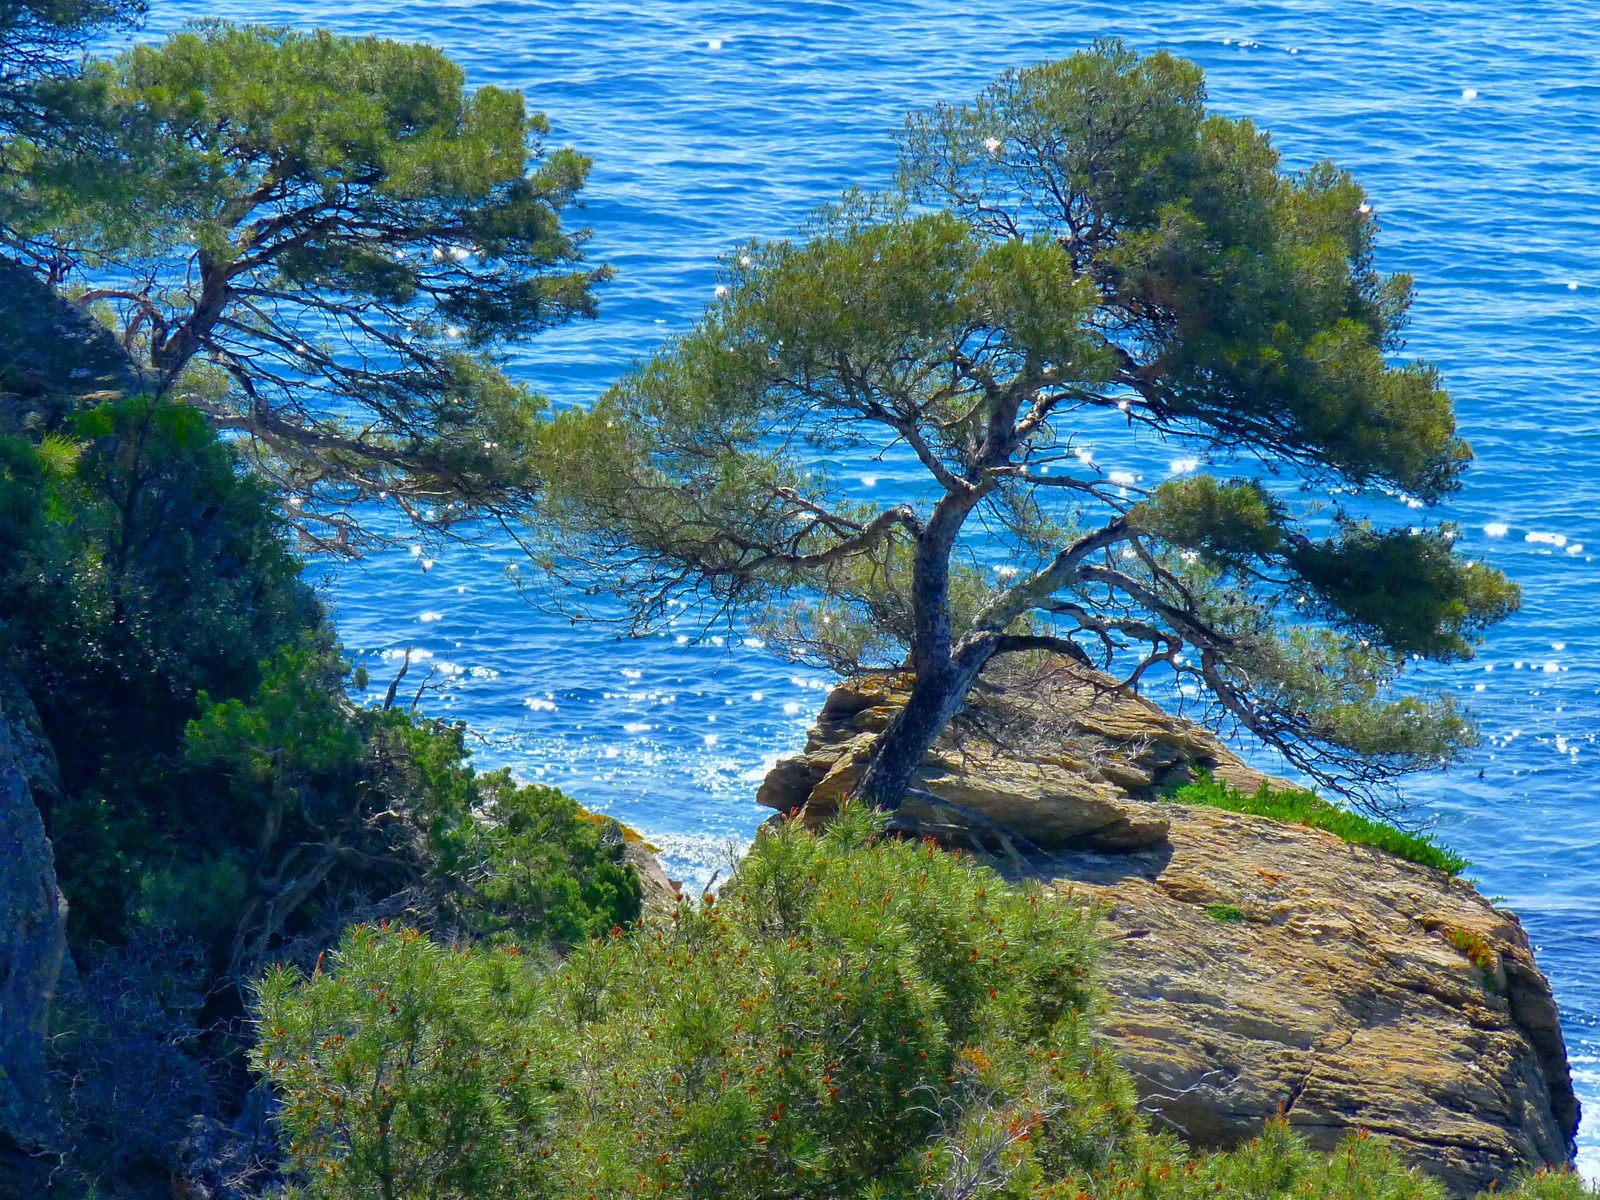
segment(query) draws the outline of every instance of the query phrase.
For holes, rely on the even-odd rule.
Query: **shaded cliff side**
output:
[[[34,797],[56,791],[56,761],[26,695],[11,674],[0,665],[0,1196],[27,1196],[44,1179],[50,1163],[34,1153],[55,1143],[59,1130],[46,1081],[46,1045],[49,1011],[66,953],[66,908],[57,885],[52,852]]]
[[[81,306],[65,300],[36,276],[19,265],[0,256],[0,367],[0,402],[7,397],[102,396],[136,394],[142,386],[138,373],[113,335]]]
[[[0,1196],[38,1196],[54,1160],[35,1153],[57,1141],[59,1130],[46,1082],[46,1045],[49,1012],[66,954],[66,907],[57,884],[52,851],[37,804],[60,790],[56,759],[24,686],[0,663]],[[26,426],[39,415],[39,403],[135,393],[141,385],[134,368],[111,334],[81,307],[66,301],[23,267],[0,257],[0,433]]]
[[[906,823],[951,843],[988,846],[1002,870],[1100,905],[1108,938],[1101,973],[1110,1006],[1103,1027],[1138,1082],[1146,1106],[1198,1148],[1228,1147],[1253,1134],[1277,1110],[1319,1147],[1331,1148],[1352,1127],[1392,1137],[1413,1161],[1463,1195],[1507,1181],[1517,1172],[1567,1163],[1579,1117],[1554,1001],[1516,916],[1492,906],[1467,882],[1315,829],[1160,799],[1203,772],[1250,793],[1271,780],[1248,767],[1205,731],[1068,663],[1059,662],[989,685],[931,752],[902,811]],[[815,825],[825,823],[862,768],[872,738],[903,700],[902,679],[881,676],[845,685],[830,695],[801,755],[777,764],[758,793],[763,803]]]

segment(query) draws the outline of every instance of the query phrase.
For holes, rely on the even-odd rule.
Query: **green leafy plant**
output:
[[[187,761],[208,795],[228,797],[228,806],[191,848],[191,855],[242,856],[252,888],[234,913],[227,972],[236,982],[251,978],[274,953],[311,953],[336,941],[345,924],[364,915],[404,918],[449,938],[504,938],[529,950],[564,949],[601,930],[638,919],[643,887],[625,859],[620,826],[593,819],[556,788],[517,784],[505,770],[480,774],[470,765],[463,729],[393,706],[358,708],[342,689],[347,664],[325,632],[283,652],[265,666],[263,682],[252,697],[215,703],[202,696],[202,712],[187,730]]]
[[[1541,1169],[1517,1182],[1508,1194],[1518,1200],[1600,1200],[1600,1185],[1590,1184],[1573,1171]]]
[[[527,1197],[717,1197],[726,1200],[945,1200],[981,1196],[1031,1200],[1445,1200],[1445,1192],[1381,1139],[1354,1132],[1331,1154],[1317,1153],[1281,1118],[1233,1152],[1198,1157],[1146,1127],[1125,1072],[1092,1036],[1093,916],[1068,901],[1008,885],[991,871],[931,845],[879,838],[884,819],[853,804],[820,836],[792,824],[761,834],[724,892],[590,941],[553,969],[501,950],[453,951],[400,928],[356,930],[312,977],[277,971],[261,987],[257,1063],[280,1097],[292,1174],[309,1200],[511,1194]],[[1591,1200],[1575,1177],[1546,1174],[1506,1194],[1530,1200]]]
[[[76,938],[120,939],[142,890],[141,873],[172,857],[173,837],[207,825],[212,815],[201,798],[169,783],[202,691],[226,697],[246,695],[260,683],[260,662],[322,622],[324,613],[286,546],[267,490],[240,473],[238,456],[197,412],[144,398],[63,408],[46,398],[5,410],[0,429],[0,650],[29,691],[60,765],[61,795],[41,798]]]
[[[1220,903],[1206,906],[1206,913],[1218,922],[1224,924],[1232,924],[1244,922],[1247,918],[1243,910],[1232,904]]]
[[[287,969],[272,970],[260,984],[260,1038],[252,1054],[256,1066],[274,1080],[282,1103],[280,1125],[288,1158],[315,1181],[315,1195],[333,1200],[492,1200],[549,1195],[545,1185],[548,1117],[559,1084],[550,1075],[548,1003],[514,949],[475,953],[436,945],[412,929],[359,926],[309,978]]]
[[[1485,990],[1491,992],[1496,989],[1500,968],[1499,959],[1487,940],[1482,935],[1471,930],[1457,927],[1447,927],[1442,930],[1443,938],[1478,970]]]
[[[529,1195],[855,1196],[911,1190],[959,1168],[956,1144],[927,1146],[942,1133],[980,1141],[1026,1128],[1039,1152],[1102,1165],[1102,1146],[1137,1125],[1127,1081],[1087,1037],[1091,919],[1079,908],[1008,887],[991,872],[931,846],[876,840],[877,821],[852,809],[820,838],[794,827],[762,836],[721,896],[683,904],[668,922],[612,932],[581,947],[536,988],[546,1004],[529,1039],[561,1089],[559,1124],[547,1129],[549,1191]],[[304,1129],[312,1102],[301,1056],[314,1063],[327,1040],[350,1029],[314,1016],[329,989],[344,989],[362,1005],[374,979],[399,979],[428,993],[453,983],[439,974],[393,970],[386,953],[432,958],[444,952],[397,933],[368,933],[346,942],[319,979],[296,988],[292,976],[274,975],[262,993],[260,1065],[285,1097],[293,1129]],[[315,1195],[373,1158],[376,1133],[352,1117],[330,1124],[315,1153],[294,1158]],[[361,1095],[374,1076],[369,1072],[354,1081]]]
[[[1247,795],[1214,779],[1205,778],[1176,789],[1167,798],[1173,802],[1208,806],[1324,830],[1350,843],[1376,847],[1411,862],[1441,870],[1451,876],[1458,875],[1471,865],[1466,859],[1444,847],[1429,836],[1405,830],[1328,802],[1312,792],[1275,790],[1265,786],[1253,795]]]
[[[222,1117],[243,1101],[240,987],[278,958],[308,965],[354,921],[400,915],[447,939],[511,941],[542,957],[639,916],[643,888],[623,852],[622,831],[557,791],[472,768],[463,729],[396,706],[360,708],[347,693],[347,666],[273,510],[273,499],[198,411],[148,397],[74,406],[35,396],[9,398],[0,420],[0,478],[0,652],[27,689],[60,762],[60,792],[38,794],[70,910],[69,938],[82,977],[126,982],[114,1017],[81,1003],[52,1045],[73,1145],[66,1172],[106,1192],[173,1172],[191,1117]],[[181,946],[193,978],[178,1007],[160,971],[127,969],[148,946]],[[153,1035],[139,1022],[168,1010]]]

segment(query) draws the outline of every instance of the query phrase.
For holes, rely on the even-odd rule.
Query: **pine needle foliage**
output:
[[[1394,777],[1446,763],[1474,740],[1473,724],[1446,695],[1390,690],[1412,659],[1462,660],[1519,599],[1502,573],[1459,552],[1448,524],[1423,524],[1397,493],[1425,509],[1456,490],[1471,456],[1435,367],[1400,359],[1411,280],[1375,270],[1377,224],[1360,184],[1330,162],[1289,173],[1263,130],[1211,111],[1196,64],[1107,41],[1066,59],[1004,74],[970,102],[911,115],[902,134],[898,187],[883,194],[848,193],[790,240],[751,242],[727,258],[717,298],[697,325],[629,373],[588,410],[561,413],[546,433],[540,560],[556,576],[618,601],[639,633],[699,611],[707,620],[753,616],[772,645],[843,673],[907,667],[916,683],[864,770],[858,795],[880,808],[898,806],[925,752],[996,656],[1051,650],[1138,685],[1149,676],[1192,684],[1215,724],[1247,730],[1319,783],[1380,803]],[[1130,433],[1193,459],[1196,471],[1151,487],[1098,465],[1088,442]],[[893,464],[868,497],[830,465],[848,457]]]
[[[469,91],[463,70],[432,46],[212,21],[86,66],[82,76],[55,84],[41,100],[72,126],[75,138],[49,143],[20,135],[5,144],[18,168],[0,181],[0,218],[6,202],[32,216],[0,234],[0,242],[50,280],[103,305],[154,394],[179,397],[238,438],[250,465],[296,503],[288,509],[307,547],[351,555],[382,539],[369,507],[387,504],[424,532],[442,534],[473,518],[515,512],[529,504],[535,483],[523,462],[543,399],[499,370],[497,356],[507,344],[596,311],[594,289],[610,272],[584,263],[586,231],[563,223],[584,185],[590,161],[570,148],[545,146],[550,123],[517,92],[486,85]]]

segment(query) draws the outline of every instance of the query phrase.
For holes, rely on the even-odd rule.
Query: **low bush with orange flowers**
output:
[[[1127,1075],[1093,1034],[1095,931],[1092,913],[930,845],[879,837],[878,817],[850,809],[821,836],[793,826],[761,835],[724,891],[585,944],[559,964],[509,948],[451,949],[401,927],[356,929],[311,977],[280,970],[261,984],[257,1065],[276,1088],[292,1192],[313,1200],[470,1200],[646,1197],[1081,1200],[1291,1200],[1444,1200],[1445,1193],[1377,1138],[1352,1137],[1333,1155],[1313,1154],[1283,1121],[1233,1153],[1197,1158],[1144,1122]],[[1594,1200],[1573,1175],[1553,1175],[1525,1184],[1522,1200]]]

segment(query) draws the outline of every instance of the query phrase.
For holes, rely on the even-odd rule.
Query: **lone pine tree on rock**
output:
[[[1369,514],[1398,493],[1430,506],[1454,489],[1471,456],[1433,366],[1395,360],[1412,284],[1373,269],[1374,220],[1359,184],[1330,163],[1287,174],[1263,131],[1206,110],[1202,71],[1184,60],[1103,43],[1065,60],[1003,75],[973,103],[912,116],[902,133],[899,187],[891,197],[850,196],[820,214],[801,241],[753,242],[731,257],[705,318],[583,412],[562,413],[548,428],[540,558],[556,574],[621,599],[637,631],[687,612],[753,612],[778,646],[845,672],[902,665],[915,674],[909,701],[879,740],[857,794],[883,809],[897,806],[924,754],[995,656],[1048,649],[1115,673],[1133,688],[1157,668],[1201,689],[1217,718],[1244,728],[1315,779],[1367,797],[1398,774],[1446,761],[1473,738],[1472,723],[1444,695],[1389,693],[1407,659],[1466,659],[1483,630],[1515,608],[1518,592],[1497,570],[1456,553],[1450,526],[1380,525]],[[1175,478],[1148,490],[1113,481],[1081,449],[1082,432],[1112,420],[1234,471]],[[852,499],[823,462],[843,454],[894,459],[872,494],[899,492],[881,504]],[[965,550],[978,540],[1005,553],[1006,572],[982,572]]]
[[[220,428],[236,432],[252,466],[286,494],[300,533],[316,547],[351,553],[377,537],[366,502],[388,502],[422,530],[446,531],[464,518],[520,512],[534,495],[526,446],[544,402],[501,372],[491,354],[504,344],[595,311],[593,289],[608,271],[584,264],[585,233],[561,223],[585,182],[589,161],[572,150],[542,148],[549,124],[515,92],[488,86],[467,92],[462,70],[431,46],[209,23],[96,64],[48,97],[85,135],[64,148],[11,143],[26,168],[12,188],[31,222],[0,231],[0,241],[54,282],[89,281],[85,298],[111,306],[127,350],[147,369],[151,390],[200,407]]]

